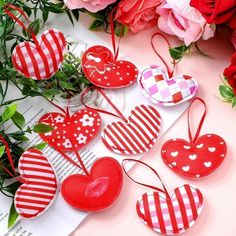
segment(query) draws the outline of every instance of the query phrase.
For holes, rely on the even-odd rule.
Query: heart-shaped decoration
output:
[[[189,76],[181,75],[176,76],[170,79],[168,73],[159,66],[151,65],[144,69],[140,78],[139,83],[143,91],[144,95],[150,98],[153,103],[164,106],[171,106],[179,104],[191,99],[197,94],[198,90],[198,85],[196,81]]]
[[[150,150],[153,146],[157,140],[160,130],[161,123],[161,119],[160,115],[157,110],[153,107],[148,105],[141,105],[134,108],[131,112],[131,114],[128,119],[128,123],[123,122],[119,121],[118,122],[114,122],[106,126],[102,132],[101,136],[103,142],[107,148],[117,153],[122,154],[134,154],[143,153]]]
[[[51,126],[54,130],[50,132],[42,134],[39,134],[41,138],[45,141],[50,145],[59,149],[63,151],[74,151],[74,147],[78,150],[87,145],[90,141],[94,139],[98,133],[100,129],[101,123],[101,119],[99,113],[95,111],[88,109],[82,109],[75,113],[70,117],[56,112],[48,113],[40,118],[39,123],[44,123]]]
[[[162,153],[161,153],[163,160],[171,169],[177,173],[186,177],[193,178],[199,178],[207,176],[218,168],[225,158],[227,150],[226,142],[219,136],[214,134],[208,134],[198,138],[191,147],[190,143],[183,139],[178,139],[170,140],[165,143],[162,148]],[[175,156],[171,155],[174,153],[179,153]],[[174,161],[175,165],[172,164]]]
[[[136,66],[132,63],[128,61],[120,60],[115,60],[114,56],[111,51],[107,48],[103,46],[96,45],[89,48],[83,55],[82,60],[82,64],[83,70],[86,76],[91,83],[99,87],[106,88],[119,88],[128,86],[132,84],[137,80],[138,74],[138,70]]]
[[[203,197],[201,193],[198,189],[193,187],[189,185],[185,185],[175,189],[174,192],[170,198],[165,194],[161,192],[150,192],[143,194],[141,198],[137,203],[136,207],[138,215],[145,224],[155,231],[162,234],[169,235],[173,235],[182,233],[192,226],[196,221],[202,210],[203,204]]]
[[[113,204],[118,197],[120,193],[123,183],[123,176],[122,169],[118,161],[112,158],[108,157],[104,157],[95,161],[91,168],[89,176],[87,176],[80,174],[75,174],[68,177],[63,181],[61,188],[61,192],[63,197],[67,203],[76,208],[83,211],[99,211],[107,208]]]
[[[19,215],[25,218],[33,218],[38,216],[47,210],[53,202],[56,196],[57,192],[57,179],[52,167],[46,158],[41,151],[34,149],[29,149],[23,153],[19,160],[19,164],[18,168],[21,176],[26,182],[21,185],[16,192],[14,200],[16,209]]]
[[[54,75],[59,69],[63,60],[66,47],[66,41],[64,35],[59,31],[55,29],[49,29],[42,34],[40,42],[35,43],[29,42],[23,42],[17,45],[13,51],[12,56],[12,60],[13,64],[17,71],[18,71],[26,77],[31,78],[37,80],[43,80],[48,79]]]

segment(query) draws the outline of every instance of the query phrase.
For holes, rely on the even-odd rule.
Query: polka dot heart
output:
[[[164,162],[174,171],[179,174],[186,177],[193,178],[199,178],[207,176],[217,169],[224,159],[225,159],[227,148],[225,141],[217,135],[212,134],[208,134],[200,137],[196,140],[195,144],[191,146],[190,143],[185,140],[181,139],[173,139],[168,141],[163,145],[161,154]]]
[[[67,151],[73,151],[73,146],[78,150],[88,144],[98,133],[100,129],[101,123],[101,119],[99,114],[95,111],[87,109],[83,109],[73,114],[71,117],[63,115],[64,114],[54,112],[46,114],[40,118],[39,123],[44,123],[51,126],[54,130],[48,133],[40,134],[41,138],[45,141],[50,145],[54,147],[60,148],[60,150]]]
[[[106,88],[113,88],[113,89],[117,88],[126,87],[132,84],[137,80],[138,74],[138,70],[136,66],[132,63],[128,61],[120,60],[115,60],[113,53],[107,48],[103,46],[95,45],[97,46],[90,47],[83,55],[82,60],[82,64],[83,70],[86,76],[90,81],[90,82],[99,87]]]

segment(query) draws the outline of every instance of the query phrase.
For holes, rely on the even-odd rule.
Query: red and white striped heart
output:
[[[159,192],[150,192],[143,194],[141,198],[137,203],[136,209],[138,215],[145,224],[155,231],[167,235],[173,235],[182,233],[189,228],[193,226],[196,221],[202,210],[203,204],[203,197],[201,193],[198,189],[193,187],[189,185],[185,185],[175,189],[173,194],[170,199],[169,197],[163,193]]]
[[[150,65],[143,71],[141,76],[139,80],[139,83],[143,91],[144,95],[150,98],[153,103],[164,106],[171,106],[179,104],[191,99],[197,94],[198,90],[198,85],[196,81],[189,76],[180,75],[170,78],[169,77],[168,73],[159,66],[154,65]]]
[[[51,126],[53,129],[53,131],[43,134],[39,134],[41,138],[45,141],[51,146],[59,149],[63,151],[74,151],[74,147],[78,150],[86,145],[95,138],[98,133],[100,129],[101,123],[101,119],[99,113],[95,111],[88,109],[83,109],[73,114],[71,117],[68,117],[63,114],[54,112],[46,114],[40,118],[39,123],[44,123]]]
[[[63,60],[66,47],[66,41],[64,35],[59,31],[55,29],[49,29],[42,34],[40,43],[39,41],[37,46],[35,43],[29,42],[23,42],[17,45],[14,50],[12,54],[12,61],[14,66],[16,70],[25,76],[25,77],[30,78],[37,80],[45,80],[51,78],[59,69]]]
[[[16,210],[21,217],[26,218],[34,218],[38,216],[47,210],[54,201],[57,191],[58,186],[56,176],[51,165],[41,151],[34,149],[29,149],[23,153],[19,160],[19,164],[18,168],[21,176],[26,182],[21,185],[16,192],[14,200],[15,204]]]
[[[142,105],[135,107],[132,111],[127,123],[119,121],[118,122],[114,122],[106,126],[101,134],[103,142],[107,148],[117,153],[122,154],[134,154],[143,153],[150,150],[158,139],[159,131],[160,133],[161,119],[160,115],[154,107],[147,105]]]

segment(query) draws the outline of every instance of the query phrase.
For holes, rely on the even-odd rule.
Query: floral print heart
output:
[[[159,66],[151,65],[144,69],[140,77],[139,82],[141,88],[145,96],[150,98],[153,103],[164,106],[171,106],[179,104],[192,98],[196,96],[198,91],[198,85],[196,81],[189,76],[181,75],[176,76],[170,79],[168,73]]]
[[[98,133],[100,129],[101,123],[101,119],[99,113],[91,109],[82,109],[75,113],[70,117],[60,113],[54,112],[45,114],[40,118],[39,123],[43,123],[49,125],[53,128],[53,131],[43,134],[39,134],[41,138],[45,141],[51,146],[56,147],[63,151],[74,151],[74,148],[78,150],[87,145],[90,141],[94,139]]]
[[[115,60],[114,56],[111,51],[107,48],[103,46],[95,45],[97,46],[90,47],[83,55],[82,60],[82,64],[83,70],[86,76],[90,81],[93,84],[99,87],[112,89],[124,87],[128,86],[136,82],[138,75],[138,70],[136,66],[132,63],[128,61],[120,60]]]
[[[21,178],[25,180],[23,184],[17,189],[14,199],[15,207],[17,212],[21,217],[26,218],[34,218],[38,216],[47,210],[53,202],[56,196],[58,186],[56,176],[52,167],[42,152],[36,149],[29,149],[23,153],[19,160],[18,168]]]
[[[41,40],[36,46],[35,42],[23,42],[17,45],[13,51],[12,56],[12,61],[15,68],[18,71],[26,77],[31,78],[37,80],[43,80],[51,78],[59,69],[63,60],[66,47],[66,41],[64,35],[59,31],[55,29],[50,29],[46,31],[41,35]]]
[[[181,139],[173,139],[168,141],[163,145],[161,153],[163,161],[167,165],[175,172],[183,176],[190,178],[199,178],[207,176],[217,169],[226,157],[227,147],[225,142],[222,138],[217,135],[213,134],[207,134],[199,137],[193,145],[185,140]]]
[[[170,198],[165,194],[161,192],[150,192],[143,194],[141,198],[137,203],[136,207],[138,215],[145,224],[152,229],[157,232],[166,235],[174,235],[179,234],[184,232],[188,229],[193,226],[201,212],[203,207],[203,197],[200,191],[196,188],[186,184],[182,186],[175,189],[174,192]]]

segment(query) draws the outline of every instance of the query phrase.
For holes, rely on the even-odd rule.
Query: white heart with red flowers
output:
[[[50,207],[54,200],[57,194],[57,190],[58,186],[56,176],[54,172],[52,167],[42,152],[36,149],[29,149],[24,152],[20,158],[18,167],[21,178],[25,180],[26,183],[23,183],[18,189],[15,194],[14,201],[16,210],[19,215],[24,218],[34,218],[38,216],[44,212]]]
[[[51,78],[59,69],[63,60],[66,47],[66,41],[64,35],[59,31],[55,29],[50,29],[46,31],[41,35],[41,40],[38,45],[32,42],[23,42],[17,45],[13,51],[12,55],[12,59],[13,65],[17,71],[18,71],[26,77],[31,78],[37,80],[45,80]]]
[[[164,106],[171,106],[179,104],[191,99],[197,95],[198,89],[198,85],[196,81],[189,76],[181,75],[176,76],[172,78],[169,77],[168,73],[159,66],[151,65],[144,69],[139,80],[140,86],[145,96],[150,98],[153,103]]]
[[[117,153],[122,154],[134,154],[143,153],[149,151],[153,146],[157,140],[159,135],[161,123],[161,119],[160,115],[157,110],[153,107],[148,105],[141,105],[134,108],[131,112],[131,114],[128,119],[128,123],[122,122],[120,121],[111,123],[105,127],[101,134],[103,142],[107,148]]]

